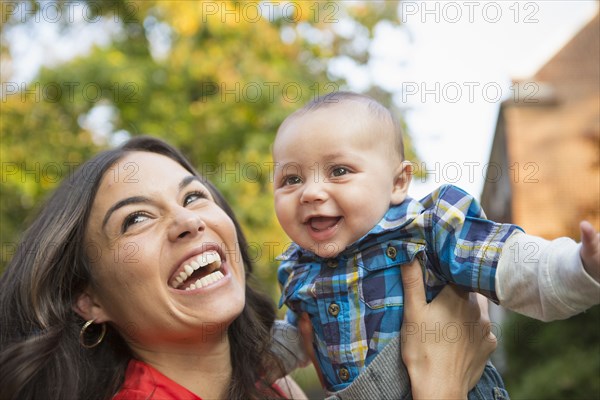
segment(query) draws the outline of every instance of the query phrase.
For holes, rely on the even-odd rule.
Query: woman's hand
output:
[[[402,278],[405,298],[404,315],[402,327],[402,356],[409,372],[412,388],[413,398],[420,399],[466,398],[468,392],[479,380],[483,372],[487,360],[496,347],[496,338],[491,332],[486,300],[483,296],[465,292],[449,284],[430,304],[426,303],[424,283],[420,263],[416,260],[409,265],[402,267]]]

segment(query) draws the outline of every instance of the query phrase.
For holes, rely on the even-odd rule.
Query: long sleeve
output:
[[[516,233],[508,239],[498,262],[496,278],[496,292],[501,305],[518,313],[544,321],[549,321],[568,318],[600,303],[600,283],[596,282],[584,269],[580,256],[580,244],[568,238],[561,238],[551,241],[521,233]]]
[[[424,233],[427,243],[427,252],[428,286],[439,291],[447,282],[451,282],[466,290],[478,292],[498,303],[495,285],[497,263],[509,237],[521,229],[517,225],[497,223],[486,219],[479,203],[470,195],[457,187],[446,185],[420,201],[426,209],[420,217],[423,221]]]
[[[298,329],[295,326],[284,320],[276,320],[272,328],[271,333],[272,341],[271,346],[271,350],[277,355],[283,366],[286,374],[290,373],[297,368],[306,367],[309,362],[308,356],[305,351]]]

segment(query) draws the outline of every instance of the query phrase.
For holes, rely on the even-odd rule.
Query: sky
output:
[[[529,82],[532,76],[598,12],[598,1],[551,1],[446,2],[404,2],[400,7],[403,29],[397,30],[383,26],[370,50],[375,60],[368,74],[370,79],[395,92],[395,104],[404,110],[409,132],[421,161],[418,168],[430,171],[430,179],[425,182],[418,178],[414,180],[410,193],[413,197],[420,198],[442,183],[451,183],[463,188],[478,198],[483,188],[484,178],[500,103],[515,94],[516,86],[511,86],[514,79]]]
[[[331,70],[347,77],[351,89],[361,91],[374,83],[394,93],[394,104],[401,109],[420,161],[415,167],[428,171],[428,179],[414,178],[409,194],[418,199],[443,183],[456,184],[479,198],[483,188],[484,178],[500,103],[515,94],[514,78],[525,82],[598,12],[598,0],[540,1],[406,1],[399,4],[400,29],[383,22],[377,26],[375,38],[369,46],[371,58],[367,67],[356,67],[342,60],[332,63]],[[56,24],[35,24],[36,30],[25,24],[10,31],[5,39],[10,43],[14,63],[9,67],[11,80],[21,82],[32,80],[41,64],[57,65],[75,55],[85,53],[94,44],[106,45],[116,25],[109,19],[88,25],[77,11],[71,25],[75,40],[60,39]],[[110,131],[110,107],[99,108],[83,122],[85,126],[104,135]],[[3,63],[3,76],[8,71]]]

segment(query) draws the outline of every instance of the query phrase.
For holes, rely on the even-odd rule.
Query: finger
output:
[[[451,317],[452,322],[459,323],[464,319],[475,321],[479,320],[480,316],[480,308],[475,298],[469,298],[470,294],[452,284],[447,284],[429,306],[436,302],[435,308],[443,312],[446,317]]]
[[[489,314],[489,300],[484,296],[478,293],[472,293],[475,298],[480,310],[480,314],[482,318],[489,320],[490,319]]]
[[[489,306],[489,301],[486,297],[479,293],[472,293],[472,294],[476,300],[479,305],[483,313],[484,309],[487,313]]]
[[[300,332],[304,347],[314,367],[318,377],[322,386],[325,387],[325,382],[321,371],[315,355],[313,344],[313,328],[307,313],[302,313],[298,321],[298,328]]]
[[[470,292],[468,292],[453,284],[448,284],[447,287],[450,287],[449,291],[451,291],[455,296],[465,300],[470,300]]]
[[[495,334],[490,329],[485,339],[488,345],[486,348],[488,352],[488,357],[496,350],[497,346],[497,338]]]
[[[598,246],[598,239],[594,227],[587,221],[583,221],[580,223],[581,237],[581,241],[584,247],[591,250]]]
[[[401,274],[404,291],[404,301],[405,313],[411,309],[415,309],[426,304],[425,289],[420,262],[415,258],[411,263],[401,267]]]

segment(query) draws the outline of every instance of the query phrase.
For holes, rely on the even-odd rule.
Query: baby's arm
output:
[[[306,352],[297,327],[287,320],[276,320],[271,331],[272,341],[271,346],[271,350],[278,358],[281,362],[283,368],[286,375],[298,368],[306,367],[310,361]]]
[[[600,268],[598,258],[599,236],[589,224],[582,223],[582,245],[568,238],[561,238],[551,241],[521,233],[515,233],[506,242],[499,260],[496,276],[496,292],[501,305],[516,312],[544,321],[568,318],[600,303],[600,284],[597,278]]]
[[[298,368],[307,366],[310,361],[303,345],[298,329],[298,316],[292,309],[288,309],[284,320],[276,320],[271,330],[271,350],[279,359],[286,375]],[[277,278],[282,292],[291,277],[295,261],[283,261],[278,270]],[[280,308],[283,304],[284,296],[280,301]]]

